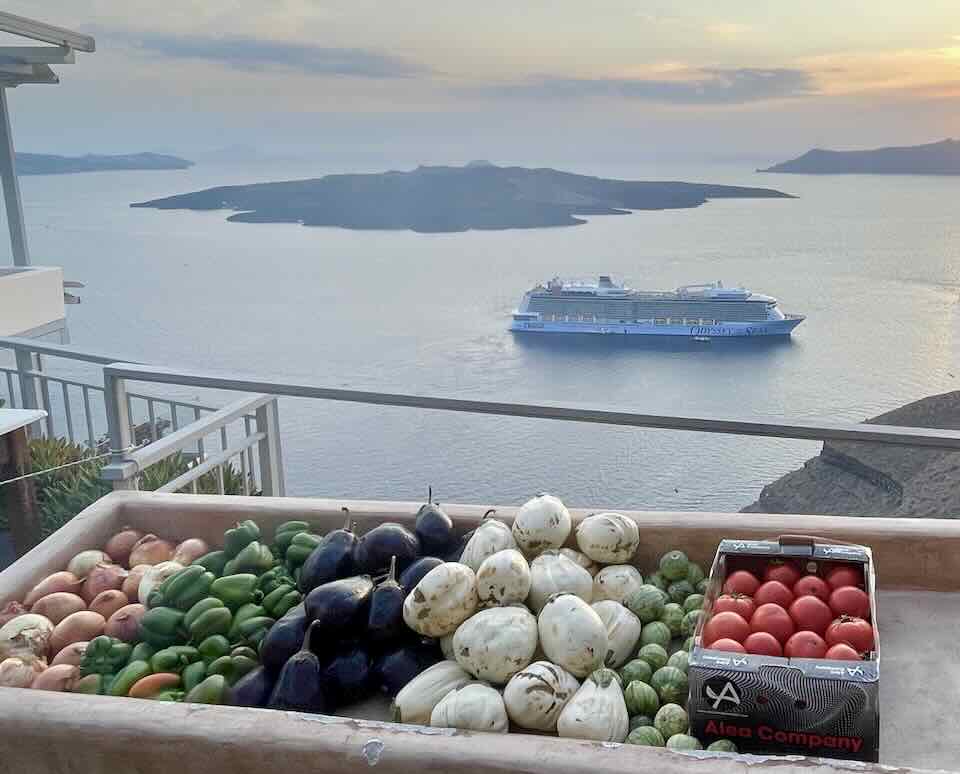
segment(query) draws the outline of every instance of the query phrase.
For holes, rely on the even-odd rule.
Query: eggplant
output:
[[[369,576],[365,575],[330,582],[317,587],[307,595],[304,603],[308,620],[319,624],[323,642],[314,642],[315,648],[322,653],[329,650],[331,645],[337,645],[342,639],[360,635],[366,627],[373,588],[373,582]]]
[[[404,590],[408,592],[413,590],[422,578],[431,570],[443,563],[444,560],[432,556],[428,557],[422,557],[409,566],[400,576],[399,581]]]
[[[290,610],[272,626],[260,644],[259,653],[261,662],[268,673],[275,676],[279,673],[285,664],[299,649],[307,631],[307,616],[304,602]]]
[[[403,614],[403,605],[406,594],[405,589],[396,581],[396,557],[392,557],[389,574],[386,579],[376,586],[371,595],[367,624],[367,635],[372,642],[378,643],[393,639],[404,629]]]
[[[396,523],[387,522],[379,525],[361,537],[357,542],[354,552],[355,567],[357,572],[373,575],[386,571],[393,556],[397,556],[397,568],[401,573],[420,556],[420,545],[418,537],[404,526]]]
[[[428,487],[428,501],[420,507],[416,516],[415,527],[414,531],[420,542],[420,546],[423,553],[434,555],[442,555],[449,551],[455,539],[453,523],[449,516],[436,504],[432,500],[432,487]]]
[[[362,646],[353,646],[338,653],[322,670],[321,678],[328,693],[338,706],[350,704],[368,697],[376,688],[373,678],[372,661],[368,651]]]
[[[318,624],[313,622],[306,631],[299,651],[289,658],[281,670],[267,702],[268,708],[321,713],[327,711],[332,705],[323,681],[320,660],[308,649],[311,635]]]
[[[301,567],[298,584],[299,590],[305,594],[322,584],[339,579],[349,577],[355,574],[354,555],[357,539],[351,528],[351,519],[348,508],[344,507],[342,511],[346,513],[346,522],[343,528],[328,533],[310,554]]]
[[[442,660],[442,654],[436,644],[432,647],[423,647],[417,644],[407,644],[382,653],[373,664],[373,677],[377,688],[386,695],[393,697],[410,681],[430,666]]]
[[[243,707],[265,707],[274,686],[274,681],[264,666],[260,666],[245,675],[232,686],[227,689],[226,704]]]

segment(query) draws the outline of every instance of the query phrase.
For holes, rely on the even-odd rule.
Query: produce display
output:
[[[592,514],[576,525],[559,497],[541,493],[524,504],[510,526],[489,510],[475,529],[462,537],[430,493],[411,528],[389,521],[357,535],[347,511],[344,526],[322,534],[306,521],[287,521],[266,536],[255,521],[243,521],[225,532],[220,548],[195,538],[178,542],[124,528],[99,550],[80,551],[63,570],[45,578],[23,598],[0,609],[0,686],[333,714],[377,694],[390,698],[395,721],[486,732],[534,731],[566,737],[690,750],[702,747],[691,735],[686,709],[689,653],[705,602],[706,574],[679,549],[666,553],[653,568],[638,568],[634,563],[643,536],[634,520],[613,512]],[[707,622],[713,647],[780,646],[803,653],[819,649],[819,643],[776,628],[751,627],[754,616],[772,605],[814,627],[826,653],[859,652],[866,641],[855,625],[864,603],[843,585],[829,586],[824,596],[796,592],[802,576],[788,586],[780,575],[755,604],[743,592],[760,593],[762,580],[746,578]],[[724,740],[707,749],[732,752],[734,743]]]

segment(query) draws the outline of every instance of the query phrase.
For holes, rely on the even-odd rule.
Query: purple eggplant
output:
[[[420,547],[423,553],[431,555],[442,555],[449,551],[455,539],[453,523],[449,516],[436,504],[432,500],[432,486],[428,491],[428,501],[418,511],[416,518],[414,530],[420,542]]]
[[[354,562],[354,553],[358,540],[351,527],[351,519],[348,508],[341,509],[346,513],[346,522],[343,528],[328,533],[306,559],[300,571],[298,586],[301,593],[308,593],[318,586],[331,581],[355,575]]]
[[[355,567],[357,572],[375,575],[386,571],[393,556],[397,557],[397,568],[401,573],[420,556],[420,542],[417,536],[405,527],[396,523],[387,522],[379,525],[362,536],[357,542],[354,552]]]

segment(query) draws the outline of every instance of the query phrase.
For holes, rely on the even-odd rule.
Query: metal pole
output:
[[[20,191],[15,168],[15,153],[6,94],[7,88],[0,88],[0,177],[2,184],[14,266],[29,266],[31,262],[27,242]]]
[[[278,401],[274,399],[256,410],[257,431],[262,432],[266,435],[258,444],[262,494],[266,496],[275,496],[280,497],[285,495],[285,485],[282,461],[278,408]]]
[[[107,417],[111,456],[110,466],[121,466],[123,470],[123,477],[113,481],[113,489],[137,489],[137,465],[128,459],[129,449],[132,444],[132,437],[125,383],[123,378],[105,374],[104,382],[105,407]]]

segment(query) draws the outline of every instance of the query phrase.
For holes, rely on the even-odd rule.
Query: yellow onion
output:
[[[67,567],[67,571],[74,574],[78,578],[85,578],[96,565],[102,563],[109,563],[110,559],[108,555],[102,551],[94,549],[80,552],[72,558]]]
[[[142,564],[156,565],[170,560],[174,552],[174,547],[170,542],[162,539],[153,534],[146,534],[132,547],[129,557],[129,565],[134,566]]]
[[[104,634],[129,643],[136,642],[139,638],[140,621],[146,612],[146,607],[141,604],[129,604],[114,613],[107,622],[104,630]]]
[[[32,689],[64,692],[69,691],[74,687],[81,677],[80,670],[77,666],[66,664],[59,664],[55,666],[51,666],[36,676],[31,686]]]
[[[82,580],[71,572],[63,571],[51,574],[38,583],[25,597],[23,603],[28,608],[41,598],[50,594],[58,592],[65,592],[78,593]]]
[[[43,597],[36,602],[31,608],[31,612],[44,616],[55,625],[71,614],[87,609],[83,599],[75,594],[67,592],[57,592]]]
[[[10,657],[15,657],[31,662],[40,659],[45,659],[49,648],[49,644],[55,627],[50,620],[39,614],[27,613],[11,620],[0,628],[0,661]]]
[[[15,601],[9,601],[0,611],[0,626],[2,626],[12,619],[29,612],[28,608],[19,602]]]
[[[124,594],[130,599],[137,599],[139,586],[143,576],[147,571],[151,569],[152,565],[140,564],[130,569],[121,587]]]
[[[50,663],[50,666],[54,666],[64,664],[79,666],[89,645],[89,641],[82,641],[69,644],[58,652]]]
[[[113,589],[104,591],[95,597],[89,606],[89,610],[101,614],[105,619],[109,619],[115,612],[129,604],[129,598],[120,590]]]
[[[80,611],[69,616],[56,625],[50,640],[50,652],[55,655],[66,646],[76,642],[89,641],[103,633],[106,621],[102,615],[89,611]]]
[[[113,562],[126,567],[128,563],[131,551],[136,544],[145,534],[126,525],[117,533],[110,538],[104,547],[104,551],[108,554]]]
[[[25,661],[19,658],[11,657],[0,662],[0,687],[29,688],[35,679],[45,668],[45,661]]]

